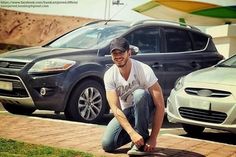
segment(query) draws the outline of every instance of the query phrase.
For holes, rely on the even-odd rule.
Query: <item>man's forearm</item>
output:
[[[127,118],[123,112],[120,110],[122,109],[116,108],[114,112],[114,116],[116,117],[120,124],[123,128],[129,135],[134,131],[135,131],[129,122]]]
[[[151,132],[150,137],[156,139],[160,131],[160,127],[161,128],[164,117],[164,107],[159,107],[159,108],[155,110],[153,118],[152,127],[152,128]]]
[[[127,118],[123,112],[122,112],[117,94],[115,91],[107,91],[106,94],[108,102],[113,113],[116,118],[119,122],[120,124],[123,128],[128,134],[134,131],[134,130],[130,124]]]
[[[150,89],[150,92],[152,96],[155,107],[156,107],[155,112],[153,117],[152,128],[151,134],[150,137],[154,139],[156,139],[158,135],[163,122],[164,116],[165,111],[163,110],[165,109],[164,100],[161,88],[159,84],[158,83],[154,84]]]

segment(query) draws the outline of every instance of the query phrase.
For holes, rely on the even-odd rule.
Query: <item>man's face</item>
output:
[[[117,49],[115,50],[113,50],[113,52],[111,54],[113,62],[120,68],[124,67],[127,63],[129,59],[130,54],[129,50],[125,51],[124,52]]]

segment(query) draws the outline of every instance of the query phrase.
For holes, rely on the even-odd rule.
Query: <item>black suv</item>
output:
[[[147,64],[152,68],[159,79],[159,82],[163,89],[165,98],[169,95],[170,91],[174,86],[176,79],[195,70],[211,66],[224,59],[217,51],[211,37],[203,33],[196,28],[188,25],[170,22],[149,20],[144,20],[136,22],[108,21],[110,22],[100,21],[92,22],[68,33],[42,47],[33,47],[21,49],[5,53],[0,55],[0,101],[6,110],[15,114],[32,114],[36,109],[43,110],[50,110],[58,112],[64,112],[66,117],[71,120],[87,122],[95,122],[101,119],[104,114],[109,112],[104,90],[103,77],[104,73],[112,64],[111,56],[109,52],[110,41],[117,37],[123,37],[127,39],[131,45],[138,47],[139,51],[133,54],[132,58],[139,60]]]

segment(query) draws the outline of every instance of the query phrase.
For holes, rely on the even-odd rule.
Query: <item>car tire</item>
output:
[[[192,125],[188,124],[182,124],[182,126],[186,133],[191,136],[197,136],[202,135],[200,134],[204,131],[205,127]]]
[[[6,110],[11,113],[14,114],[27,115],[31,115],[36,109],[34,108],[21,106],[12,104],[4,103],[2,103],[2,104],[5,109]]]
[[[105,95],[105,90],[103,86],[97,81],[90,79],[82,81],[78,84],[71,94],[67,105],[65,111],[65,115],[68,120],[79,121],[89,123],[94,123],[99,121],[107,111],[107,103]]]

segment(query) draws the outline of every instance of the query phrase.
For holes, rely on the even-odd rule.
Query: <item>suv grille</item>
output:
[[[19,62],[5,61],[0,61],[0,68],[4,68],[17,69],[21,69],[27,64],[24,62]]]
[[[198,88],[186,88],[185,91],[187,94],[194,95],[202,96],[207,97],[219,97],[217,98],[227,97],[231,95],[231,93],[226,91],[214,90],[210,89]]]
[[[183,118],[187,118],[188,119],[200,121],[204,122],[217,123],[217,124],[221,123],[226,119],[227,115],[227,114],[221,112],[206,110],[190,108],[184,107],[180,107],[179,110],[180,114]]]
[[[0,89],[0,94],[1,96],[16,97],[22,98],[25,97],[29,97],[29,96],[23,84],[19,78],[10,76],[1,76],[0,74],[0,81],[2,81],[11,82],[13,86],[13,90],[11,91],[4,90]]]

